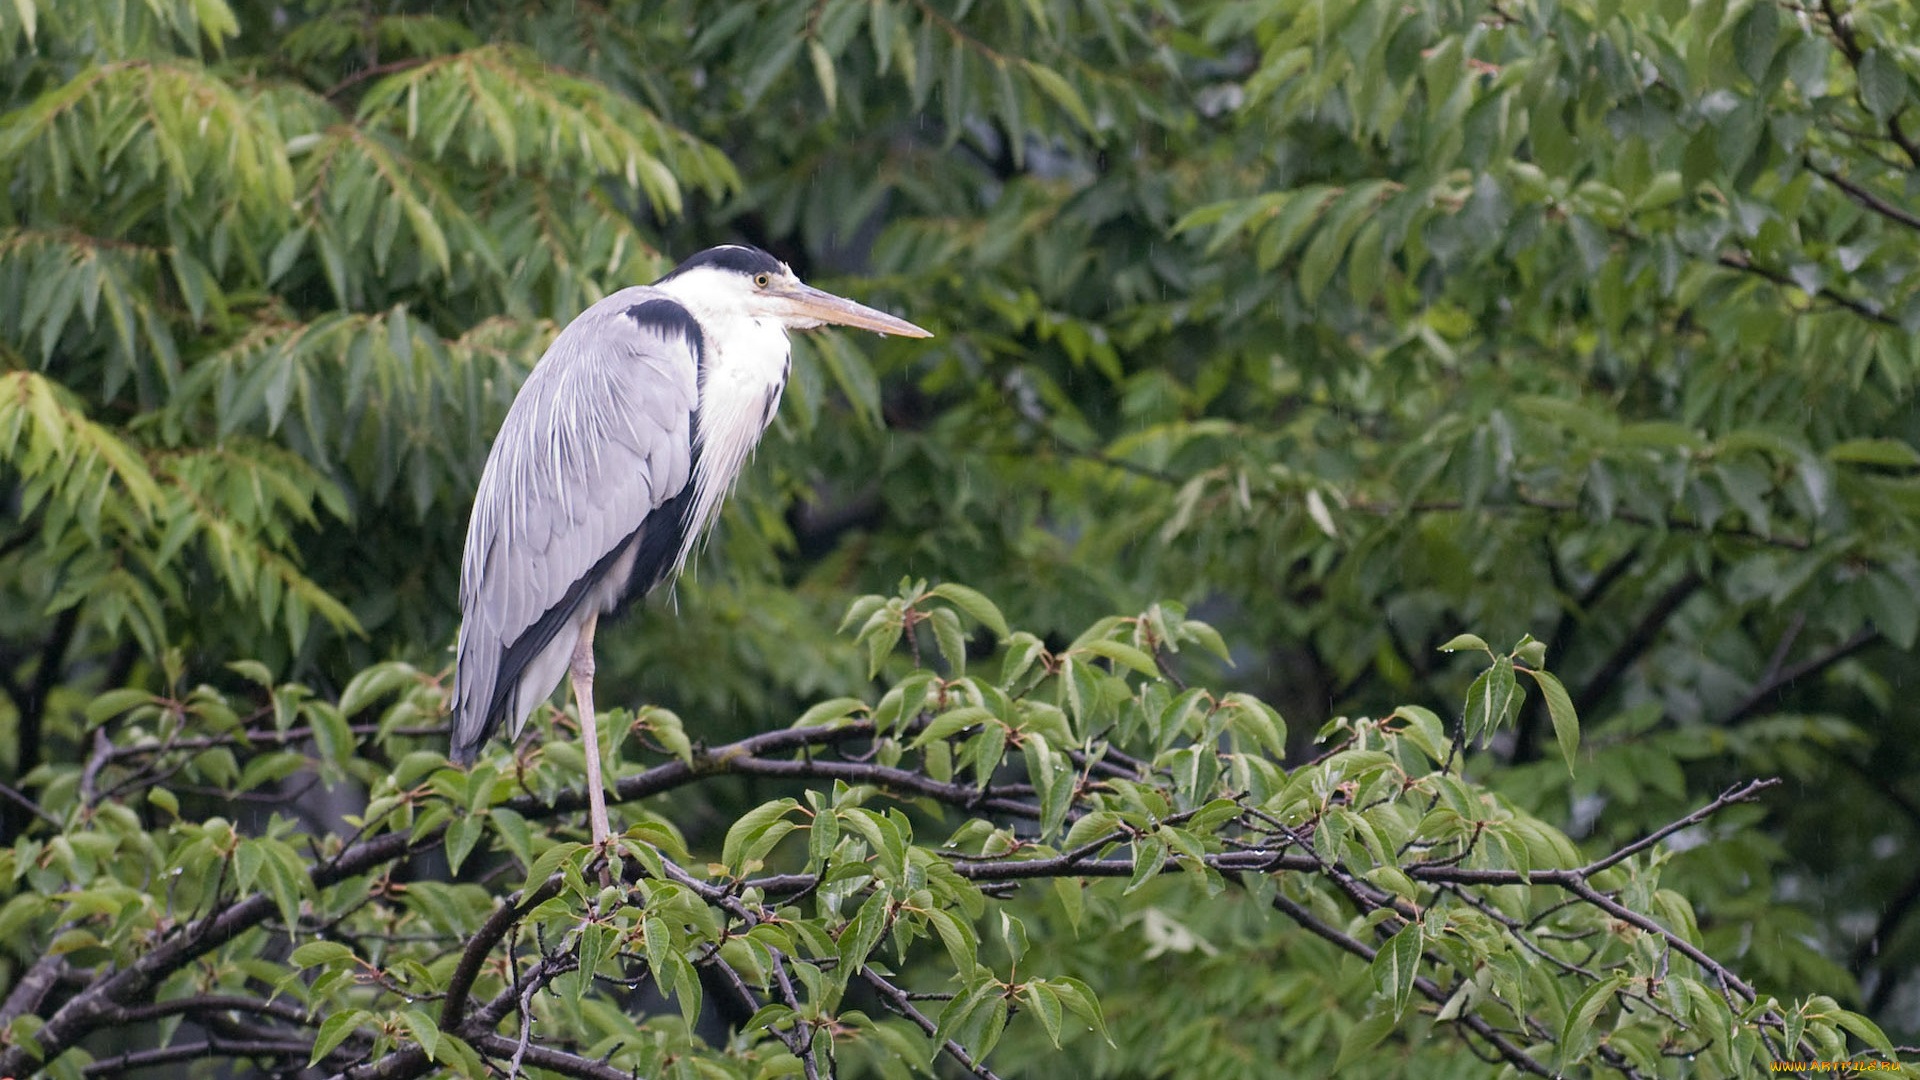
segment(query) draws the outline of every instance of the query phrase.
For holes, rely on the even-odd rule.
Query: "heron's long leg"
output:
[[[610,832],[605,804],[596,717],[593,700],[592,683],[595,670],[593,642],[598,612],[589,614],[570,658],[570,676],[572,689],[579,712],[586,764],[591,829],[594,846],[599,847],[608,840]]]

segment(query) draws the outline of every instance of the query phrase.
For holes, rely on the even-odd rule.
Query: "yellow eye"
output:
[[[769,274],[763,272],[755,275],[753,281],[757,287],[764,288],[769,285],[771,279]]]

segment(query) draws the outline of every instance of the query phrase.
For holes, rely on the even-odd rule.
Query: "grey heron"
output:
[[[457,649],[450,758],[467,765],[502,724],[517,739],[530,713],[569,674],[584,742],[593,842],[599,847],[609,838],[593,697],[593,640],[598,618],[677,575],[773,418],[792,366],[787,331],[833,323],[904,336],[932,336],[916,325],[801,283],[786,264],[751,246],[721,246],[698,253],[652,285],[623,288],[587,308],[558,334],[517,394],[484,466],[465,544],[460,589],[463,617]]]

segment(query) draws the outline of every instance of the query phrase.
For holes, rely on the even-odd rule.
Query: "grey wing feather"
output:
[[[503,719],[516,737],[529,712],[557,686],[589,605],[601,611],[618,600],[648,517],[670,501],[677,511],[692,472],[694,412],[698,394],[699,329],[681,309],[682,324],[634,318],[629,311],[667,299],[655,289],[639,287],[619,291],[590,307],[564,329],[529,375],[496,438],[478,488],[461,569],[462,620],[456,664],[452,750],[454,759],[468,762]]]

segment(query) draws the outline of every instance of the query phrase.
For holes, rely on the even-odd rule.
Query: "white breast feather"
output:
[[[759,320],[740,315],[711,313],[703,320],[706,346],[695,429],[696,456],[691,524],[678,559],[683,566],[696,541],[709,526],[769,424],[787,378],[790,348],[784,328],[770,319]]]

